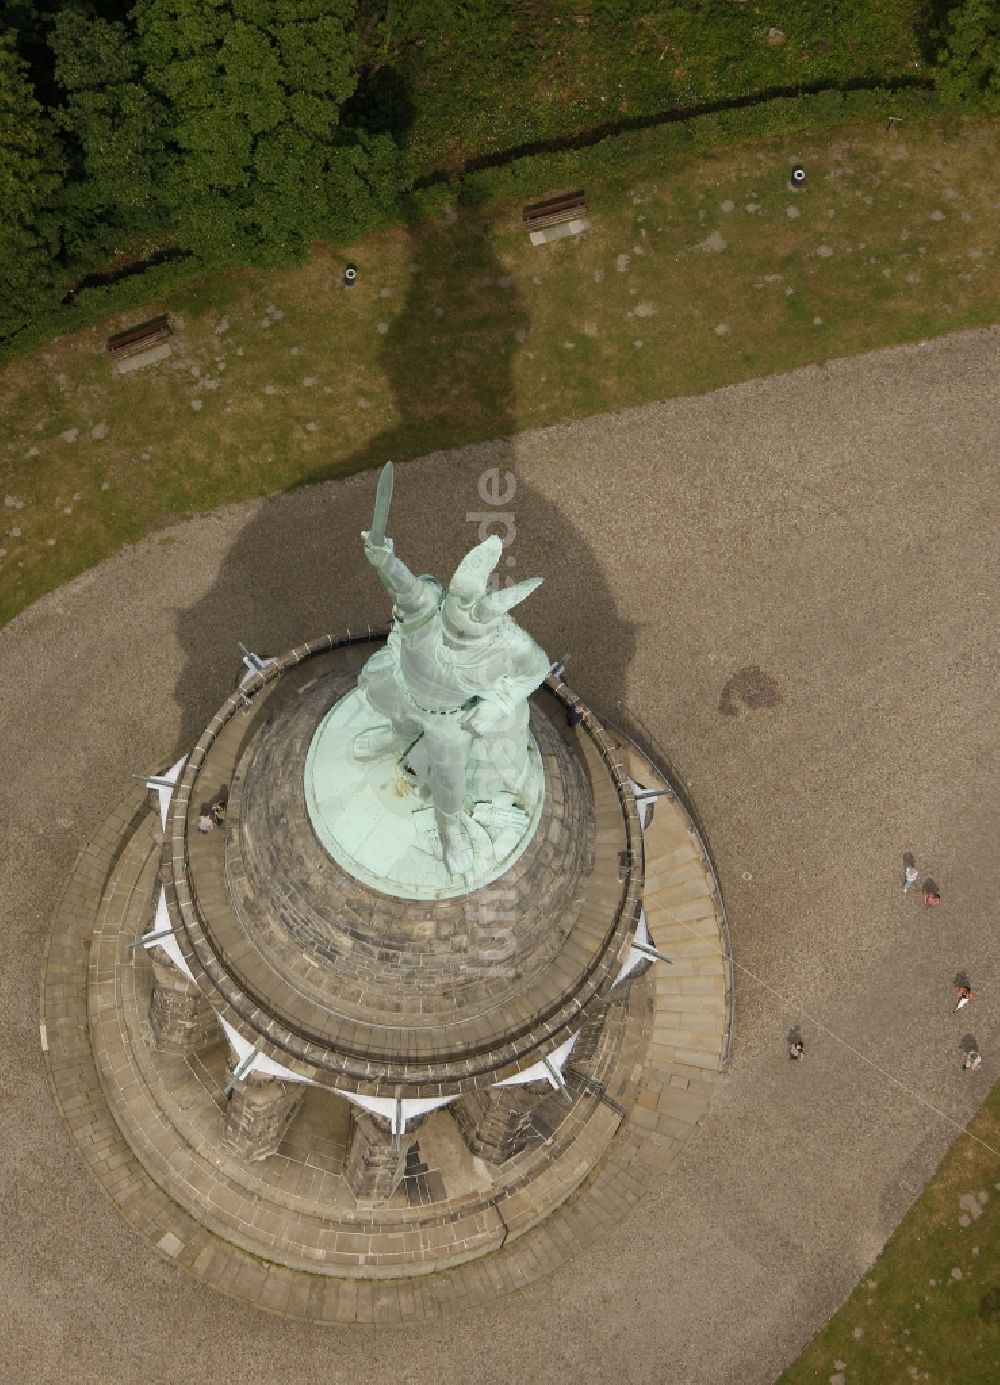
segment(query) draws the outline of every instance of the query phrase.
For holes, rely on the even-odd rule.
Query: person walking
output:
[[[937,885],[934,881],[928,878],[924,882],[922,889],[923,904],[927,907],[935,907],[941,903],[942,898]]]
[[[973,1049],[965,1053],[963,1064],[963,1070],[968,1071],[980,1071],[983,1065],[983,1061],[980,1054],[977,1050]]]
[[[911,852],[906,852],[903,856],[902,860],[903,870],[903,891],[904,895],[908,894],[919,877],[919,873],[914,856]]]
[[[801,1039],[797,1039],[789,1044],[789,1056],[790,1060],[801,1060],[804,1056],[804,1044]]]
[[[957,1001],[952,1013],[956,1013],[969,1005],[973,997],[973,992],[970,986],[963,984],[955,986]]]

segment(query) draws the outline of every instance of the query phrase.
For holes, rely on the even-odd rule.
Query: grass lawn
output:
[[[897,1229],[877,1261],[844,1306],[780,1380],[779,1385],[799,1385],[841,1377],[845,1385],[887,1385],[910,1380],[992,1385],[1000,1378],[1000,1157],[966,1134],[949,1151],[933,1181]],[[994,1090],[970,1129],[978,1139],[1000,1151],[1000,1088]]]
[[[593,229],[579,238],[532,249],[514,206],[452,211],[442,222],[381,233],[347,250],[321,244],[303,269],[221,275],[49,346],[11,366],[0,379],[3,508],[0,523],[0,621],[126,543],[192,512],[436,449],[714,387],[808,363],[1000,320],[996,182],[1000,125],[973,122],[942,127],[853,128],[799,145],[782,138],[670,162],[654,180],[623,178],[587,187]],[[176,327],[171,360],[124,377],[113,374],[103,348],[107,333],[165,309]],[[806,186],[792,193],[786,182],[794,161],[807,168]],[[346,291],[340,277],[349,257],[359,266],[359,284]]]

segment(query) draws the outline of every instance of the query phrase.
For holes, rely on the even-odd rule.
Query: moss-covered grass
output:
[[[816,361],[1000,319],[995,180],[1000,126],[981,123],[844,129],[834,137],[780,138],[668,161],[654,175],[622,176],[587,186],[592,228],[584,236],[533,249],[520,225],[520,204],[450,211],[441,222],[382,232],[349,249],[318,246],[303,269],[229,273],[176,289],[161,299],[27,356],[1,376],[0,619],[6,620],[35,598],[142,534],[196,511],[379,463],[580,416],[690,393]],[[113,374],[103,348],[106,334],[161,310],[171,313],[176,327],[171,360],[124,377]],[[786,181],[795,161],[808,169],[805,189],[792,193]],[[344,290],[341,271],[350,257],[359,267],[358,285]]]
[[[443,9],[434,0],[408,0],[394,10],[388,56],[411,93],[413,120],[405,139],[418,170],[448,168],[459,162],[540,141],[566,139],[586,130],[730,98],[811,83],[841,85],[875,77],[883,82],[923,72],[925,8],[909,0],[839,0],[835,6],[810,0],[706,1],[639,6],[628,0],[488,0]],[[784,37],[768,42],[774,28]]]

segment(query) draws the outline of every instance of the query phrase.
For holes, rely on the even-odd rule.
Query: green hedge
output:
[[[387,56],[411,91],[412,120],[405,137],[414,165],[422,172],[452,168],[454,160],[523,147],[548,138],[558,139],[614,122],[807,84],[844,88],[869,77],[887,82],[913,72],[925,56],[918,31],[926,0],[659,0],[654,4],[625,0],[450,0],[404,0],[394,5],[386,28]],[[782,43],[768,44],[771,26],[785,33]]]
[[[585,148],[528,156],[497,167],[470,172],[452,186],[439,184],[412,193],[407,200],[411,218],[436,216],[444,202],[455,201],[465,205],[476,205],[545,195],[588,180],[628,175],[643,176],[662,170],[663,161],[757,138],[822,131],[842,124],[886,121],[891,114],[910,120],[929,119],[944,113],[932,90],[906,88],[892,92],[881,90],[846,92],[833,91],[787,98],[775,98],[754,106],[708,114],[608,137]]]
[[[200,279],[213,269],[193,256],[187,259],[165,262],[113,283],[80,290],[72,305],[58,305],[8,341],[0,345],[0,368],[61,335],[72,333],[102,321],[131,307],[145,307],[154,300]]]

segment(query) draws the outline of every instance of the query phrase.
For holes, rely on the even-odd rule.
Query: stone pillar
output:
[[[503,1164],[523,1149],[529,1137],[530,1117],[540,1101],[551,1094],[552,1089],[547,1081],[516,1085],[493,1087],[468,1093],[450,1107],[464,1141],[473,1154],[495,1164]]]
[[[159,1051],[190,1054],[210,1046],[222,1037],[215,1013],[194,982],[156,949],[149,952],[154,979],[149,1011],[154,1047]]]
[[[251,1071],[243,1080],[236,1083],[228,1100],[223,1144],[242,1159],[254,1162],[275,1154],[301,1102],[305,1091],[304,1084],[286,1081]]]
[[[399,1150],[395,1149],[389,1122],[352,1104],[351,1137],[345,1168],[345,1177],[357,1200],[365,1202],[387,1201],[396,1190],[403,1177],[408,1149],[412,1141],[412,1130],[409,1138],[404,1131]]]

